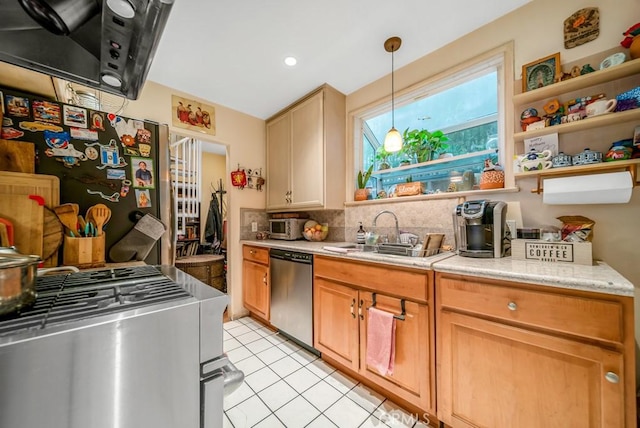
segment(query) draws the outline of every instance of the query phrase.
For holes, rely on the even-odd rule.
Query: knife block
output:
[[[79,268],[86,268],[101,267],[105,266],[105,233],[95,237],[74,237],[64,236],[63,253],[63,265],[67,265],[75,266]]]

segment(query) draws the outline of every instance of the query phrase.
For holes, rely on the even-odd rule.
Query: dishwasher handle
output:
[[[295,252],[287,250],[275,249],[270,249],[269,255],[271,259],[283,260],[293,262],[307,264],[313,264],[313,255],[306,253]]]

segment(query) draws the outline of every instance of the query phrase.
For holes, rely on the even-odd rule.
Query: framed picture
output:
[[[561,74],[560,54],[559,52],[549,56],[527,64],[523,65],[522,70],[522,91],[525,92],[552,84],[554,83],[555,77]]]
[[[133,181],[133,188],[155,188],[155,180],[152,161],[148,158],[138,157],[132,157],[131,162]]]
[[[216,135],[215,120],[215,110],[214,106],[209,105],[174,95],[172,95],[172,125],[178,127],[209,134]]]

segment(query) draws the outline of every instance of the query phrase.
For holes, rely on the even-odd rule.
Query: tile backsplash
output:
[[[390,211],[397,217],[400,231],[413,233],[419,236],[421,242],[427,233],[445,233],[445,245],[454,245],[452,216],[456,205],[460,202],[458,198],[446,199],[407,201],[402,201],[396,204],[385,203],[346,207],[344,210],[330,210],[308,211],[309,218],[329,225],[329,234],[326,241],[343,242],[355,242],[356,234],[361,221],[365,230],[388,236],[389,242],[396,242],[395,220],[392,215],[386,213],[379,216],[374,231],[373,222],[377,214],[385,210]],[[269,230],[269,214],[263,210],[242,208],[240,212],[241,216],[241,239],[255,239],[255,232],[251,232],[251,222],[257,222],[259,231]]]

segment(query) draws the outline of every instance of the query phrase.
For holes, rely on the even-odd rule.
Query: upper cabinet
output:
[[[267,207],[268,211],[319,209],[343,209],[345,188],[345,96],[329,86],[324,85],[267,121],[267,169],[266,173]]]

